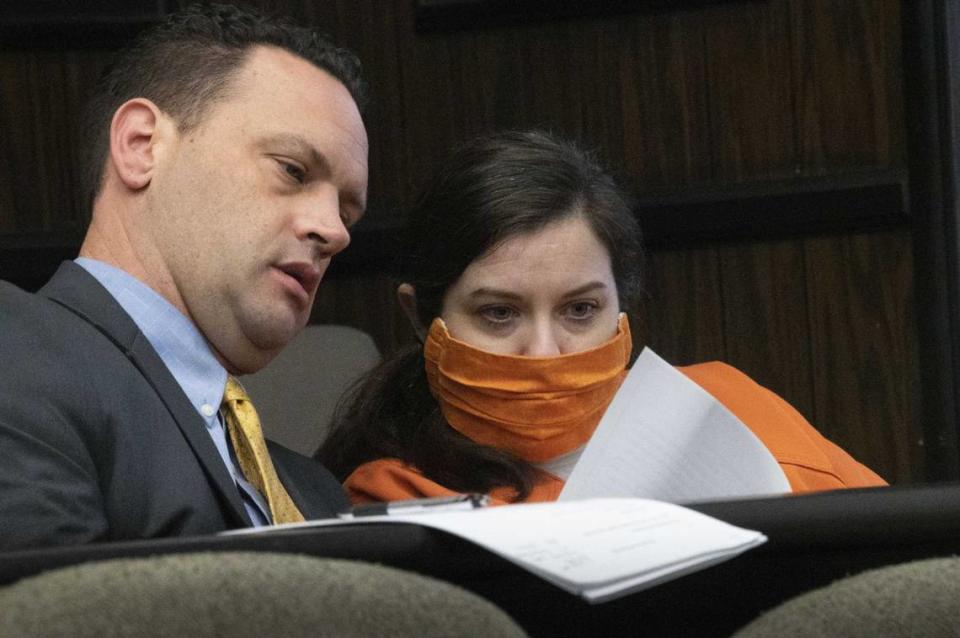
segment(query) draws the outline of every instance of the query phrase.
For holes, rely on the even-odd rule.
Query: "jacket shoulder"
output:
[[[714,361],[679,368],[677,369],[703,388],[741,420],[770,451],[783,468],[795,492],[852,487],[867,487],[887,484],[881,478],[823,435],[797,410],[780,396],[759,384],[743,372],[726,363]]]

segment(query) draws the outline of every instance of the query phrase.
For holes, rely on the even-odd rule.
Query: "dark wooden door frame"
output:
[[[902,0],[905,109],[911,208],[913,220],[916,302],[920,368],[919,417],[923,426],[928,480],[957,480],[960,476],[960,374],[960,221],[957,214],[960,201],[960,0]]]

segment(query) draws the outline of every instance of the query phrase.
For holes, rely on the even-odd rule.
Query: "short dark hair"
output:
[[[419,318],[427,325],[440,314],[444,295],[472,262],[511,237],[534,232],[574,216],[582,216],[609,253],[622,311],[632,310],[641,293],[642,247],[640,231],[630,198],[589,152],[540,130],[489,134],[461,146],[444,164],[411,211],[404,234],[402,275],[415,288]],[[419,344],[403,349],[375,369],[349,394],[336,414],[331,434],[315,455],[342,480],[362,463],[381,458],[396,458],[422,472],[424,476],[454,491],[487,492],[496,487],[510,487],[519,500],[527,498],[536,474],[530,463],[497,449],[480,445],[457,432],[446,422],[426,380],[422,348]]]
[[[277,46],[301,57],[329,73],[346,87],[361,110],[364,106],[366,89],[361,76],[361,63],[353,53],[337,46],[325,35],[294,24],[287,19],[267,16],[226,4],[197,4],[170,15],[159,25],[142,33],[120,52],[113,64],[106,68],[85,111],[82,124],[81,171],[79,194],[84,211],[88,216],[100,188],[109,147],[109,126],[114,113],[125,101],[137,97],[147,98],[175,119],[181,131],[188,131],[200,124],[209,106],[222,97],[230,81],[245,61],[252,47],[259,45]]]

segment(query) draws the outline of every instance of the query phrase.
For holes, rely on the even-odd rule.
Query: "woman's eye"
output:
[[[585,302],[576,302],[571,304],[567,307],[568,315],[571,318],[577,320],[584,320],[593,317],[598,309],[597,303],[591,302]]]
[[[513,319],[516,313],[513,309],[507,306],[490,306],[481,309],[479,314],[485,319],[491,323],[500,324],[505,323]]]

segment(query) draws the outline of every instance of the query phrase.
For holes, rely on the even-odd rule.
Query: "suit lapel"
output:
[[[283,454],[278,452],[276,445],[268,441],[268,449],[279,479],[284,488],[306,520],[328,516],[329,514],[316,511],[313,503],[310,499],[306,498],[298,486],[300,482],[296,480],[288,467]]]
[[[313,517],[310,511],[310,503],[303,496],[297,486],[297,481],[293,480],[284,463],[280,462],[274,450],[268,443],[268,448],[276,473],[281,484],[304,517],[308,520]]]
[[[238,523],[248,527],[251,523],[242,502],[240,494],[201,418],[177,382],[144,335],[139,333],[127,354],[130,359],[155,390],[165,405],[215,487],[228,504],[232,513],[239,518]]]
[[[72,262],[64,262],[51,280],[40,292],[73,312],[91,324],[112,341],[126,356],[155,391],[164,404],[218,493],[238,525],[249,526],[250,522],[237,488],[205,427],[204,422],[162,360],[130,317],[106,290],[85,270]]]
[[[267,445],[279,478],[290,496],[307,520],[331,517],[349,508],[349,503],[339,482],[316,461],[290,450],[279,444],[268,440]]]

